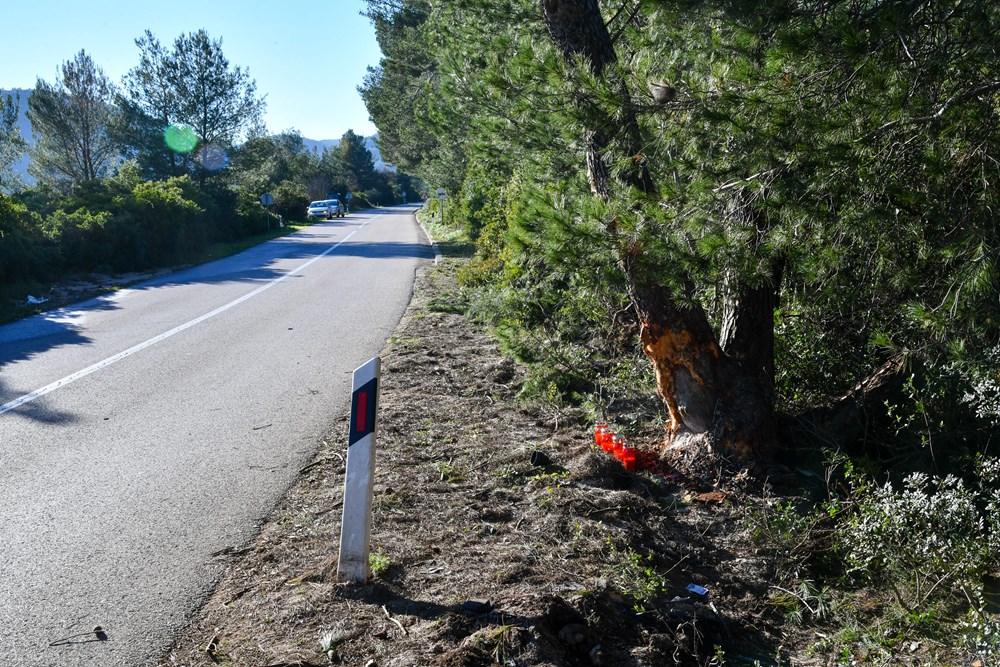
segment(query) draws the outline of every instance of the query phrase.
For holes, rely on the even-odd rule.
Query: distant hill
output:
[[[338,139],[332,139],[316,140],[303,138],[303,143],[308,151],[320,153],[324,152],[327,148],[337,147],[341,141]]]
[[[28,97],[33,92],[29,89],[12,89],[10,90],[0,90],[0,95],[17,97],[19,94],[19,109],[18,126],[24,139],[31,144],[33,140],[30,122],[26,115]],[[394,167],[383,162],[377,144],[377,135],[365,138],[365,145],[372,153],[375,169],[382,171],[394,171]],[[340,139],[313,140],[304,138],[303,142],[307,149],[321,153],[325,148],[339,145]],[[14,163],[13,168],[14,173],[20,175],[26,184],[34,184],[34,178],[28,174],[27,169],[29,160],[26,154],[21,159]]]

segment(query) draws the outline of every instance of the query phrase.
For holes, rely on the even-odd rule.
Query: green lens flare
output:
[[[196,146],[198,142],[198,137],[195,131],[191,126],[184,124],[170,124],[164,132],[164,140],[167,146],[172,150],[179,153],[187,153],[193,150]]]

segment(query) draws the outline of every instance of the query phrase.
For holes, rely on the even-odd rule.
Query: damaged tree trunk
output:
[[[614,220],[606,228],[622,249],[620,260],[639,322],[642,348],[655,368],[658,391],[668,410],[667,445],[696,443],[719,447],[745,460],[767,458],[773,454],[775,443],[771,401],[760,371],[770,369],[773,388],[773,304],[770,315],[765,317],[768,302],[763,291],[757,293],[739,288],[730,314],[726,340],[730,350],[723,349],[703,309],[692,299],[679,300],[659,279],[660,269],[647,258],[640,244],[619,239]],[[616,59],[612,39],[601,14],[597,0],[539,0],[544,20],[553,42],[569,63],[582,61],[596,76],[607,76]],[[609,117],[603,127],[588,127],[586,165],[591,188],[596,196],[610,201],[615,183],[655,195],[655,187],[642,160],[632,160],[633,168],[612,176],[607,155],[613,150],[610,136],[621,136],[618,149],[622,155],[641,155],[640,132],[626,85],[622,80],[617,87],[622,114],[616,122]],[[762,345],[754,347],[754,331],[765,336]]]

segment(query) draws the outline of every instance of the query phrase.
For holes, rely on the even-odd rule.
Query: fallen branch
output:
[[[614,506],[596,509],[587,513],[585,516],[589,518],[596,515],[601,514],[606,512],[619,511],[626,509],[626,506],[621,505]]]
[[[393,618],[385,605],[381,607],[385,614],[387,618],[391,621],[402,631],[404,636],[408,636],[408,632],[405,628],[397,619]]]

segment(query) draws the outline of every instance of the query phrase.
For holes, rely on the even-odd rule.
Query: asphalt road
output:
[[[210,591],[225,564],[218,552],[246,544],[348,405],[352,370],[380,352],[409,302],[416,267],[433,256],[412,217],[413,206],[356,213],[256,247],[243,253],[0,329],[0,665],[137,667],[152,663],[169,648],[174,634]],[[101,625],[107,637],[99,641],[90,631]],[[50,645],[77,633],[89,633],[55,646]]]

